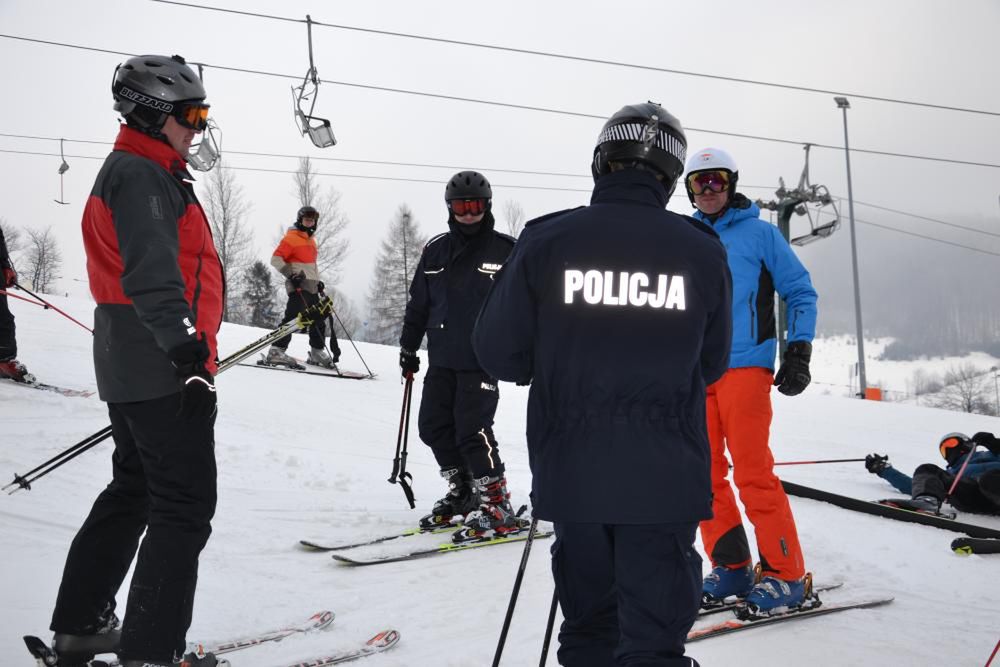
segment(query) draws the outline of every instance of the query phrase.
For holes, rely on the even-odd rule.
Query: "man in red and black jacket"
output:
[[[94,361],[99,394],[108,405],[115,445],[112,481],[98,498],[70,548],[51,626],[61,665],[83,663],[98,652],[117,651],[125,667],[172,665],[182,655],[193,606],[199,554],[208,540],[216,504],[216,466],[214,448],[216,342],[224,301],[223,271],[203,209],[196,199],[185,161],[204,168],[205,160],[188,154],[194,137],[208,129],[200,144],[213,144],[202,82],[180,57],[142,56],[131,58],[117,68],[112,87],[117,109],[126,120],[96,180],[83,215],[83,233],[91,291],[95,301]],[[115,595],[139,550],[120,635],[116,628]],[[191,660],[191,666],[205,667],[219,664],[213,656]]]

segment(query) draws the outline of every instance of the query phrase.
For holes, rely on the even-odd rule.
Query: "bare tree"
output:
[[[301,206],[310,205],[317,209],[320,215],[315,235],[318,251],[317,268],[325,283],[331,287],[339,282],[344,261],[349,251],[350,244],[346,236],[346,229],[350,222],[341,204],[341,194],[331,186],[324,191],[320,189],[319,177],[309,157],[300,157],[299,169],[293,176],[296,188],[296,195]]]
[[[990,379],[989,370],[980,369],[969,363],[965,363],[959,366],[951,366],[944,375],[944,386],[938,393],[931,397],[928,403],[934,407],[970,413],[985,414],[993,414],[994,408],[988,380]]]
[[[333,302],[333,308],[336,314],[332,318],[336,324],[334,330],[341,341],[345,338],[344,329],[355,341],[359,337],[362,327],[362,321],[352,300],[338,289],[327,287],[326,292]],[[341,344],[340,349],[344,350],[345,345]]]
[[[251,206],[246,200],[243,188],[237,183],[233,171],[221,163],[207,175],[202,197],[220,259],[224,268],[227,290],[223,313],[224,322],[241,320],[236,304],[244,295],[243,283],[249,269],[253,263],[255,254],[253,233],[244,220]]]
[[[3,235],[8,252],[11,258],[11,263],[16,267],[16,263],[14,260],[14,255],[23,249],[24,245],[20,230],[3,218],[0,218],[0,229]]]
[[[56,238],[50,226],[42,230],[29,228],[25,230],[28,237],[24,253],[22,274],[30,283],[33,289],[45,293],[50,292],[54,287],[55,281],[60,277],[58,273],[61,267],[62,259]]]
[[[369,317],[365,339],[372,342],[395,345],[401,332],[410,283],[426,239],[419,231],[411,209],[405,203],[398,208],[386,237],[382,242],[375,264],[375,271],[371,281],[368,297]]]
[[[501,206],[503,215],[507,226],[508,232],[511,236],[517,237],[524,225],[526,215],[522,206],[515,200],[505,200]]]

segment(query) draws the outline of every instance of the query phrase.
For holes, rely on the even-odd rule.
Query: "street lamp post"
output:
[[[860,287],[856,241],[854,209],[849,149],[847,118],[847,109],[851,108],[847,97],[834,97],[837,107],[843,110],[843,116],[845,143],[845,153],[847,172],[847,179],[851,248],[856,318],[858,353],[859,397],[864,399],[866,395],[866,380],[864,350],[864,343],[860,291]]]

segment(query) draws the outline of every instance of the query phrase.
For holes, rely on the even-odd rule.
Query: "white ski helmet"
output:
[[[690,201],[694,205],[694,196],[686,178],[693,173],[703,171],[727,171],[730,175],[730,184],[728,190],[730,196],[734,194],[739,175],[738,167],[732,156],[724,150],[716,148],[708,147],[695,152],[690,155],[686,164],[685,187]]]

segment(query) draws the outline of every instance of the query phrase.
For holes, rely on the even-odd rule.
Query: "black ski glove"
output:
[[[978,445],[984,447],[994,454],[1000,455],[1000,440],[994,434],[987,432],[978,432],[971,437],[971,440]]]
[[[176,370],[176,374],[183,384],[181,391],[181,404],[177,416],[187,420],[198,419],[209,419],[215,415],[217,408],[217,397],[213,376],[205,369],[205,362],[209,356],[209,349],[203,338],[186,342],[168,351],[168,356]]]
[[[325,290],[325,283],[322,281],[318,281],[317,286],[317,292],[322,294]]]
[[[891,467],[887,455],[880,455],[873,453],[866,456],[865,461],[865,466],[869,473],[878,475],[886,469]]]
[[[778,387],[779,392],[788,396],[794,396],[800,394],[811,382],[809,367],[812,349],[811,343],[804,341],[796,341],[788,344],[785,352],[783,361],[775,377],[773,384]]]
[[[407,374],[411,373],[415,374],[419,372],[420,360],[416,352],[401,348],[400,351],[400,367],[404,378]]]
[[[289,276],[289,280],[294,288],[299,289],[306,277],[304,271],[300,271]]]

